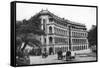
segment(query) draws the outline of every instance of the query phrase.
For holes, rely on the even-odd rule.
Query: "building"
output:
[[[45,49],[49,54],[54,53],[54,54],[58,52],[57,51],[60,49],[64,52],[65,52],[69,50],[73,51],[74,52],[78,52],[76,53],[81,52],[79,53],[83,52],[87,52],[85,51],[88,50],[88,39],[87,41],[88,34],[86,28],[87,27],[83,24],[78,23],[70,21],[71,20],[67,20],[63,18],[61,18],[55,15],[47,10],[41,10],[40,12],[33,16],[34,17],[39,19],[41,24],[41,29],[44,30],[46,35],[44,37],[44,35],[40,37],[40,40],[42,44],[42,48],[43,52]]]

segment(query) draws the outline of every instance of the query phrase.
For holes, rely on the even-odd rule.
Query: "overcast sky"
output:
[[[49,9],[47,10],[54,14],[62,18],[63,18],[76,22],[80,23],[85,24],[88,30],[90,29],[92,25],[96,25],[96,8],[92,7],[84,7],[70,6],[66,6],[52,5],[37,4],[22,3],[17,3],[17,8],[16,13],[17,17],[16,15],[17,20],[29,19],[30,17],[35,15],[35,14],[39,12],[43,9],[44,10]]]

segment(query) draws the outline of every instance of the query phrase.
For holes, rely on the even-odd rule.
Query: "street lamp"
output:
[[[69,51],[71,51],[71,26],[70,25],[68,26],[69,30]]]

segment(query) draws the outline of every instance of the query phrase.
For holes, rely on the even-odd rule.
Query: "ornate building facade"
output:
[[[87,27],[83,24],[78,23],[70,21],[71,20],[66,20],[63,18],[61,18],[55,15],[47,10],[41,10],[41,11],[34,16],[34,17],[38,17],[40,19],[41,25],[41,29],[44,30],[44,31],[46,35],[44,37],[44,35],[40,37],[40,40],[42,44],[42,50],[46,50],[49,54],[54,53],[58,53],[56,52],[60,49],[64,52],[68,51],[69,50],[76,52],[81,52],[88,49],[88,38],[87,40],[88,34],[86,28]]]

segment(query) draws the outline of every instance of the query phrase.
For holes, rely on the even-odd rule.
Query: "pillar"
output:
[[[50,37],[46,36],[46,45],[49,45],[49,38]]]
[[[86,42],[87,48],[88,50],[89,42],[88,44],[88,39],[86,39]]]

